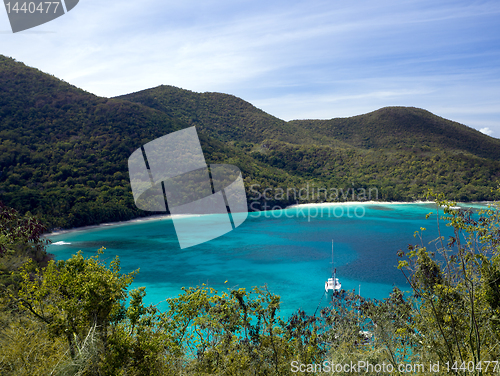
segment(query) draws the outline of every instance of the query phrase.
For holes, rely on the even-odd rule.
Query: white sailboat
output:
[[[336,278],[336,268],[334,268],[333,259],[333,239],[332,242],[332,263],[331,261],[332,267],[332,277],[328,279],[325,283],[325,292],[328,293],[328,291],[332,290],[333,292],[341,290],[341,283],[340,283],[338,278]]]

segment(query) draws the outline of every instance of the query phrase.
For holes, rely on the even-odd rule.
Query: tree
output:
[[[16,301],[20,310],[28,312],[37,319],[46,324],[49,332],[55,337],[64,336],[67,341],[71,358],[75,359],[77,355],[77,349],[81,349],[87,338],[95,333],[102,351],[107,351],[110,327],[123,311],[127,294],[126,290],[132,281],[135,272],[124,275],[120,274],[119,259],[115,258],[110,264],[110,269],[96,256],[87,259],[79,252],[67,261],[50,261],[47,267],[40,269],[31,263],[21,268],[21,288],[18,294],[12,294],[12,298]]]
[[[456,204],[445,200],[443,195],[434,195],[437,206],[439,227],[439,210],[443,207],[445,221],[455,234],[446,241],[441,235],[436,241],[436,251],[428,251],[424,244],[409,246],[406,260],[400,261],[399,268],[403,270],[413,292],[412,302],[414,306],[412,313],[421,346],[421,357],[423,361],[438,361],[452,365],[459,365],[453,371],[458,374],[489,374],[492,370],[476,368],[485,362],[496,361],[500,355],[498,344],[500,340],[499,322],[500,282],[500,210],[494,207],[474,213],[471,209],[457,209]],[[473,373],[461,367],[470,363],[475,365]]]

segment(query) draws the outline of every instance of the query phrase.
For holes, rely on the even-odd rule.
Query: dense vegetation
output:
[[[16,285],[20,279],[20,275],[19,270],[21,266],[32,260],[39,265],[46,266],[50,258],[45,249],[46,242],[48,241],[40,237],[46,229],[38,220],[29,216],[22,216],[15,210],[6,206],[0,201],[0,285],[5,286]]]
[[[411,150],[415,148],[425,147],[427,151],[448,150],[459,152],[467,152],[477,156],[496,160],[500,160],[500,140],[485,135],[474,129],[452,121],[442,118],[422,109],[407,107],[386,107],[370,113],[349,118],[340,118],[328,120],[310,120],[292,121],[291,123],[304,129],[320,138],[333,138],[347,143],[352,146],[367,149]]]
[[[8,375],[256,375],[331,374],[331,366],[342,365],[337,374],[379,374],[382,368],[393,374],[430,374],[430,366],[439,364],[437,374],[498,375],[500,350],[500,212],[498,208],[475,214],[468,210],[456,210],[453,203],[444,201],[440,195],[436,200],[438,207],[444,208],[444,221],[454,229],[454,235],[447,242],[442,238],[436,239],[435,248],[428,250],[424,244],[409,245],[407,253],[400,251],[400,265],[413,289],[408,295],[395,288],[388,298],[381,301],[362,298],[347,290],[336,293],[329,307],[322,310],[320,315],[308,316],[300,311],[286,319],[279,316],[280,298],[263,287],[250,292],[240,288],[218,292],[206,286],[186,288],[180,296],[167,300],[168,308],[163,312],[142,302],[146,292],[144,288],[127,291],[136,273],[121,274],[118,257],[106,265],[99,257],[103,250],[93,257],[85,258],[79,253],[66,261],[46,261],[37,256],[42,250],[38,221],[28,216],[21,216],[13,210],[3,206],[0,215],[2,222],[0,262],[3,271],[15,256],[23,260],[13,271],[14,280],[0,282],[0,374]]]
[[[370,113],[349,118],[339,118],[328,120],[296,120],[288,122],[278,119],[231,95],[216,93],[199,93],[163,85],[158,87],[117,97],[148,106],[182,120],[191,125],[195,125],[203,132],[218,139],[231,142],[260,144],[265,141],[274,140],[299,145],[319,145],[340,148],[380,149],[395,151],[411,151],[415,148],[424,147],[427,152],[435,152],[440,149],[453,150],[457,152],[466,152],[478,156],[496,160],[500,160],[500,140],[485,135],[476,130],[458,123],[442,118],[422,109],[407,107],[387,107]]]
[[[136,273],[121,275],[118,258],[106,265],[98,256],[85,259],[80,253],[65,261],[52,261],[40,235],[53,227],[73,227],[149,215],[135,208],[128,179],[127,159],[134,150],[157,137],[196,124],[207,162],[236,164],[243,172],[250,205],[256,191],[310,187],[344,190],[334,197],[308,196],[300,202],[356,199],[409,200],[424,198],[428,187],[459,201],[499,199],[496,181],[500,179],[500,141],[463,126],[415,108],[387,108],[348,119],[282,121],[233,96],[215,93],[196,93],[164,86],[112,99],[100,98],[9,58],[0,56],[0,200],[9,206],[0,203],[0,374],[10,375],[210,375],[292,375],[292,364],[312,364],[328,360],[337,365],[363,360],[372,364],[424,364],[423,374],[428,374],[428,364],[449,364],[451,374],[497,374],[493,362],[500,359],[500,213],[496,210],[485,212],[480,218],[468,211],[456,210],[439,195],[436,201],[445,208],[446,222],[456,230],[451,240],[439,239],[431,251],[423,244],[410,245],[400,264],[413,290],[409,296],[396,289],[385,301],[366,300],[345,290],[336,296],[329,308],[312,317],[300,312],[286,319],[279,316],[279,297],[262,287],[250,292],[243,289],[218,292],[204,286],[186,288],[182,296],[169,300],[166,312],[143,304],[145,289],[127,291]],[[272,196],[267,204],[285,206],[301,199]],[[359,188],[377,188],[377,197],[358,197]]]
[[[414,200],[424,198],[428,186],[450,198],[462,201],[486,200],[498,198],[492,191],[500,177],[500,140],[485,135],[467,126],[438,117],[425,110],[415,108],[393,107],[384,108],[365,115],[327,120],[298,120],[285,122],[265,113],[239,98],[218,93],[197,93],[163,85],[158,87],[118,97],[146,105],[183,120],[191,125],[196,125],[201,132],[230,143],[266,165],[276,167],[317,187],[346,189],[376,187],[379,192],[378,199],[391,200]],[[283,205],[283,200],[271,204]]]
[[[285,206],[299,202],[353,200],[347,190],[356,191],[354,199],[411,200],[424,198],[427,186],[459,201],[492,200],[500,197],[493,189],[500,178],[500,140],[489,137],[463,125],[440,118],[423,110],[411,108],[386,108],[368,114],[345,119],[286,122],[269,115],[237,97],[216,93],[200,93],[164,86],[112,99],[98,97],[12,59],[0,56],[0,200],[23,213],[33,214],[50,228],[66,228],[128,219],[157,213],[144,212],[135,207],[131,192],[126,161],[132,152],[149,141],[179,129],[196,124],[207,163],[232,163],[242,169],[250,205],[265,189],[292,188],[297,192],[306,186],[342,190],[343,194],[325,197],[273,197],[250,208]],[[375,188],[370,196],[359,196],[357,190]]]
[[[184,123],[148,107],[121,100],[112,100],[94,96],[57,79],[4,57],[0,57],[0,197],[2,201],[23,213],[29,212],[41,218],[48,227],[73,227],[127,219],[152,214],[136,209],[131,193],[127,163],[130,154],[142,145],[156,138],[188,126]],[[283,172],[260,163],[217,140],[211,139],[201,134],[200,139],[208,164],[225,162],[238,165],[246,176],[263,185],[275,185],[290,178]]]

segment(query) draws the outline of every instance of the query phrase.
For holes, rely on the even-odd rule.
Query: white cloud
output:
[[[486,127],[485,128],[481,128],[480,131],[481,132],[487,135],[489,135],[493,134],[493,132],[490,128]]]

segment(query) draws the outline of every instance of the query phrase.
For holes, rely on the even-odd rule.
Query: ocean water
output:
[[[165,299],[179,295],[182,287],[197,286],[203,283],[220,291],[229,287],[250,289],[254,286],[267,286],[270,291],[281,296],[281,315],[287,317],[299,308],[312,315],[320,302],[323,307],[328,300],[323,298],[325,281],[331,274],[331,255],[332,239],[334,246],[334,264],[343,289],[361,291],[362,297],[382,299],[387,297],[394,286],[410,290],[403,275],[396,267],[398,262],[397,251],[420,242],[413,234],[424,226],[423,243],[432,249],[436,246],[428,243],[438,237],[435,204],[368,204],[295,207],[280,211],[251,213],[240,227],[212,241],[185,249],[180,249],[171,219],[166,218],[122,223],[79,230],[48,236],[52,243],[47,250],[58,259],[67,259],[81,249],[86,256],[95,255],[100,247],[106,247],[103,259],[109,261],[116,255],[120,256],[122,273],[140,269],[131,288],[146,286],[146,303],[157,304],[160,309],[166,308]],[[441,231],[446,237],[452,233],[441,223]],[[434,213],[429,219],[425,219],[426,213]],[[183,217],[182,221],[191,221],[191,217]],[[197,224],[193,231],[201,231]]]

